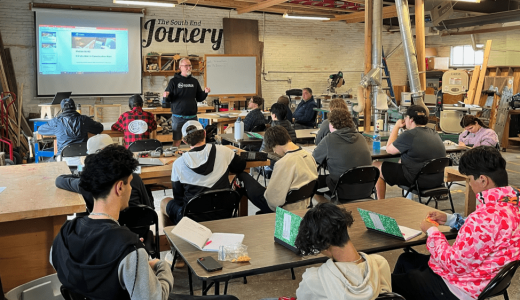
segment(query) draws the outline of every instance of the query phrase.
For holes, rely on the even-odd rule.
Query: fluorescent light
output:
[[[480,0],[457,0],[463,2],[467,2],[480,3]]]
[[[299,15],[284,13],[283,18],[297,19],[316,20],[330,20],[330,17],[315,15]]]
[[[139,1],[119,0],[113,0],[113,3],[120,4],[134,5],[143,6],[150,6],[169,7],[175,7],[175,4],[171,3],[152,2],[144,1]]]

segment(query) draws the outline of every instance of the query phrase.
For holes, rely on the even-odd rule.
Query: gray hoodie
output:
[[[355,128],[345,127],[325,136],[313,152],[313,156],[319,166],[326,162],[330,175],[327,179],[327,184],[329,189],[333,189],[340,176],[345,172],[352,168],[362,166],[371,165],[372,161],[370,149],[364,137]]]
[[[314,267],[306,270],[303,276],[296,294],[298,300],[340,300],[344,299],[363,300],[371,300],[376,298],[380,293],[387,292],[391,292],[391,276],[389,264],[381,255],[368,255],[360,252],[360,254],[366,261],[359,264],[344,262],[335,262],[331,259],[318,268]]]

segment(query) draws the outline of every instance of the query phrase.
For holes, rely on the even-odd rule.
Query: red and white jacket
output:
[[[478,205],[476,211],[470,214],[461,228],[453,245],[449,245],[444,235],[435,227],[431,227],[428,231],[427,248],[431,254],[429,265],[434,272],[439,275],[450,285],[462,290],[473,298],[477,298],[489,282],[507,263],[520,259],[520,218],[517,191],[508,186],[490,189],[476,195],[481,205]]]

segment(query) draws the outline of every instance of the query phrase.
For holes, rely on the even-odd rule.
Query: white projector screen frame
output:
[[[36,85],[36,93],[38,97],[54,96],[57,92],[72,91],[72,96],[114,96],[121,95],[142,94],[142,52],[141,41],[142,13],[128,13],[76,10],[33,8],[35,25]],[[96,36],[91,43],[92,47],[76,45],[72,35],[78,36],[82,35],[88,39]]]
[[[205,57],[205,65],[204,80],[205,86],[211,89],[209,96],[254,96],[258,95],[257,72],[257,66],[258,56],[254,55],[229,55],[207,54]]]

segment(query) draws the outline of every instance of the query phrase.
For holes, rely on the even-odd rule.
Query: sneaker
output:
[[[449,198],[448,194],[443,194],[445,195],[435,196],[434,197],[437,201],[448,200]]]

